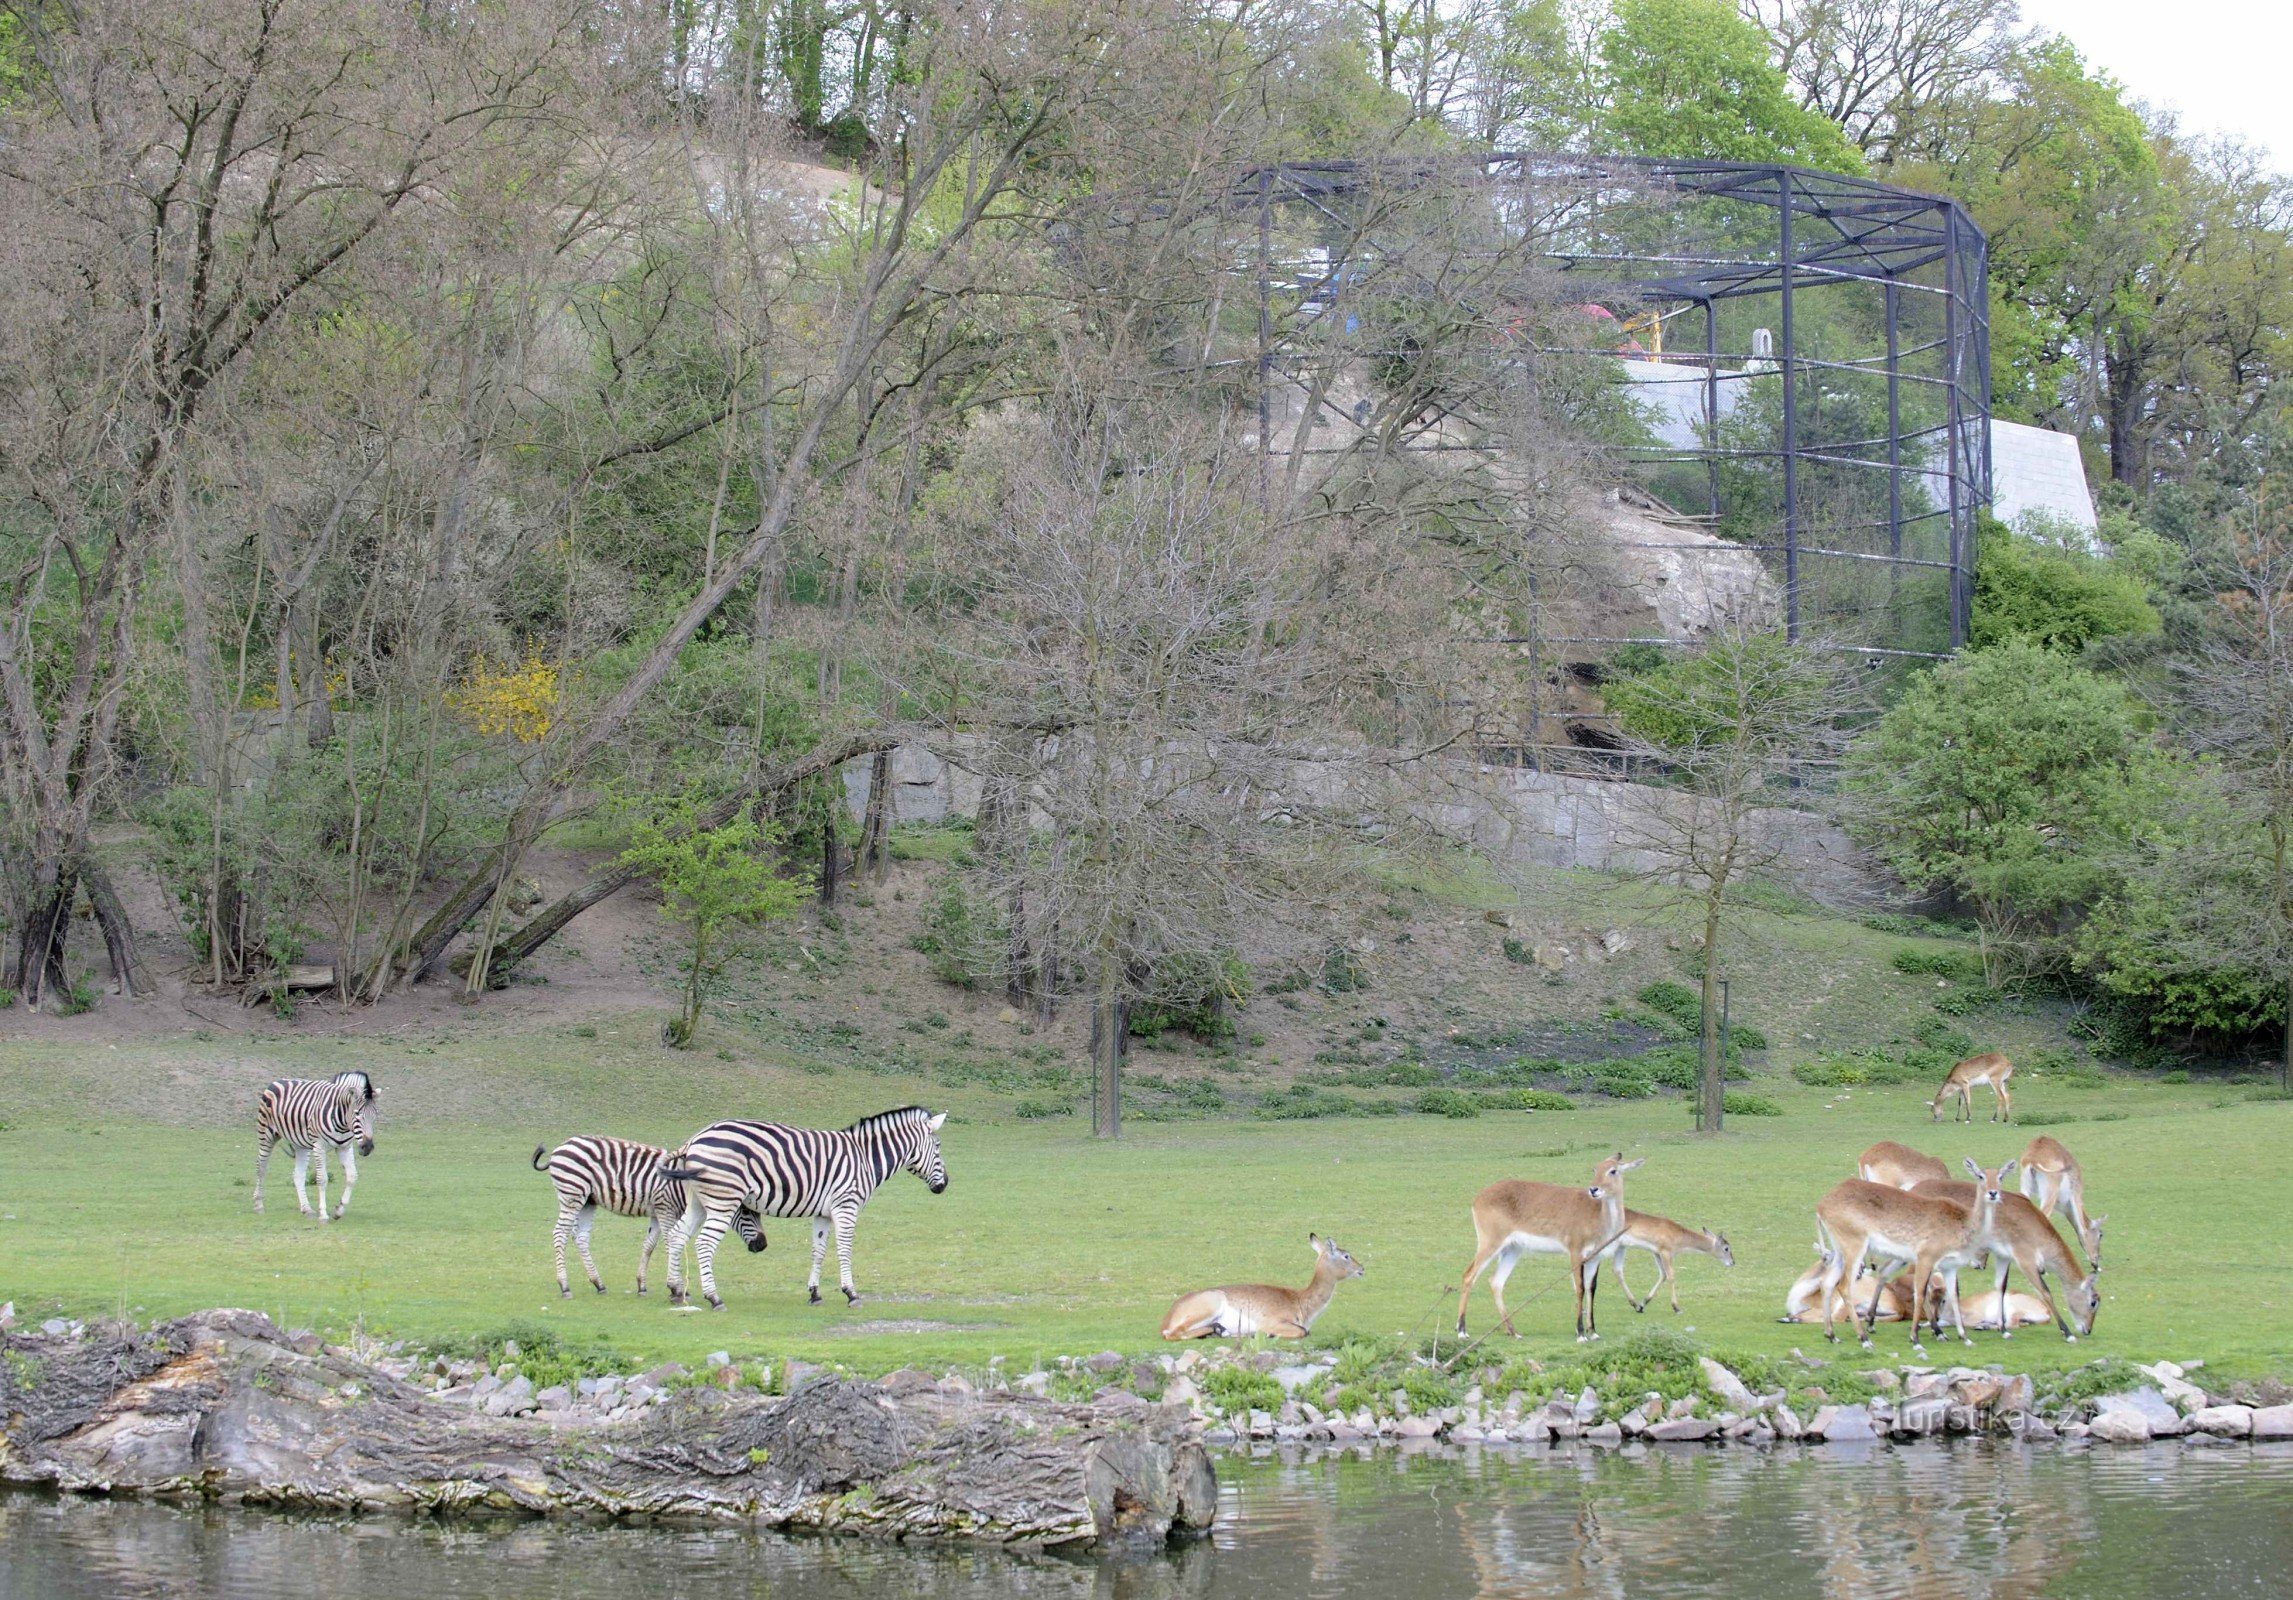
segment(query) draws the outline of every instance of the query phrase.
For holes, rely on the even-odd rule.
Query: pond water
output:
[[[1743,1449],[1554,1455],[1469,1452],[1221,1459],[1223,1517],[1212,1540],[1164,1557],[1104,1561],[700,1529],[331,1518],[0,1494],[0,1600],[142,1597],[291,1600],[608,1600],[824,1600],[883,1594],[952,1600],[1008,1595],[1146,1600],[1199,1596],[1652,1597],[2016,1597],[2283,1596],[2293,1591],[2293,1446],[2077,1450],[1982,1443],[1765,1454]]]

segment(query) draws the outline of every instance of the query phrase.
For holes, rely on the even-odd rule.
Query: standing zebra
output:
[[[295,1152],[294,1184],[303,1215],[313,1215],[306,1188],[307,1171],[314,1155],[317,1160],[320,1220],[328,1221],[326,1148],[332,1146],[340,1157],[344,1180],[341,1199],[331,1216],[338,1219],[347,1209],[357,1178],[356,1155],[371,1155],[375,1147],[374,1128],[377,1093],[365,1071],[345,1071],[328,1080],[290,1079],[273,1081],[258,1098],[258,1152],[253,1209],[262,1213],[264,1176],[274,1145],[283,1141]]]
[[[909,1106],[866,1117],[842,1130],[804,1129],[760,1122],[730,1121],[710,1125],[674,1154],[665,1175],[688,1185],[688,1207],[671,1242],[670,1283],[672,1304],[688,1298],[682,1274],[682,1246],[698,1227],[697,1260],[701,1292],[714,1309],[724,1308],[712,1275],[715,1251],[736,1210],[744,1205],[763,1215],[813,1218],[814,1234],[808,1298],[818,1304],[820,1273],[831,1225],[835,1234],[842,1290],[850,1304],[859,1303],[850,1268],[853,1231],[861,1207],[892,1174],[904,1169],[914,1173],[937,1195],[949,1184],[937,1136],[946,1116]]]
[[[616,1215],[648,1217],[637,1276],[637,1294],[645,1294],[650,1257],[659,1239],[671,1236],[687,1205],[686,1185],[662,1175],[668,1152],[659,1147],[617,1138],[578,1135],[549,1152],[537,1144],[531,1165],[550,1176],[558,1196],[559,1212],[554,1231],[555,1268],[561,1297],[571,1297],[565,1260],[568,1234],[573,1236],[589,1280],[599,1294],[606,1291],[590,1252],[589,1239],[596,1212],[601,1208]],[[735,1214],[732,1225],[754,1253],[766,1249],[766,1241],[755,1212],[744,1207]]]

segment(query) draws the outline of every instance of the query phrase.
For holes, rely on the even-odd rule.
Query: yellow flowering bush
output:
[[[530,653],[523,661],[496,666],[484,656],[478,658],[460,686],[449,695],[449,703],[478,732],[488,735],[508,735],[521,743],[535,743],[548,734],[558,702],[561,676],[557,667]]]

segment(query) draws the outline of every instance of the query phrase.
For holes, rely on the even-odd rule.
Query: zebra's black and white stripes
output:
[[[328,1221],[326,1150],[331,1146],[339,1155],[345,1176],[341,1199],[331,1216],[339,1218],[347,1209],[357,1178],[356,1156],[373,1154],[376,1092],[367,1073],[351,1070],[325,1080],[279,1079],[265,1087],[258,1099],[258,1150],[253,1209],[262,1213],[264,1176],[274,1145],[283,1142],[295,1152],[294,1182],[302,1214],[313,1215],[306,1188],[307,1172],[314,1155],[317,1161],[319,1193],[318,1217]]]
[[[536,1146],[531,1165],[550,1176],[558,1196],[559,1212],[554,1231],[555,1270],[561,1297],[571,1296],[565,1258],[568,1233],[574,1238],[589,1281],[600,1294],[606,1290],[590,1252],[589,1237],[597,1210],[648,1219],[637,1274],[637,1294],[645,1295],[650,1256],[661,1238],[671,1235],[689,1202],[685,1186],[663,1173],[669,1152],[657,1146],[611,1137],[577,1135],[550,1151]],[[766,1249],[766,1240],[754,1212],[743,1208],[735,1214],[732,1224],[754,1252]]]
[[[949,1184],[937,1137],[946,1116],[911,1105],[865,1118],[842,1130],[807,1129],[760,1122],[726,1121],[706,1127],[674,1155],[666,1175],[689,1186],[688,1205],[671,1246],[670,1281],[672,1303],[686,1298],[681,1262],[683,1243],[698,1229],[697,1263],[702,1294],[714,1308],[723,1308],[713,1278],[713,1256],[724,1232],[743,1205],[765,1216],[813,1218],[814,1240],[808,1295],[818,1303],[820,1271],[831,1227],[835,1233],[841,1287],[849,1303],[858,1303],[850,1262],[853,1232],[860,1209],[885,1180],[902,1169],[915,1173],[937,1195]]]

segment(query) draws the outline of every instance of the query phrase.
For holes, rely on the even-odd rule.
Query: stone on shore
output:
[[[2087,1431],[2089,1437],[2098,1442],[2116,1444],[2136,1444],[2148,1442],[2152,1436],[2150,1420],[2141,1412],[2127,1407],[2102,1411],[2088,1424]]]
[[[2279,1440],[2293,1438],[2293,1404],[2254,1408],[2251,1414],[2251,1437],[2257,1440]]]
[[[2228,1438],[2248,1438],[2254,1436],[2254,1409],[2244,1405],[2226,1404],[2203,1407],[2191,1413],[2187,1420],[2193,1433]]]
[[[1823,1406],[1816,1412],[1807,1429],[1807,1433],[1828,1443],[1862,1442],[1874,1440],[1877,1436],[1869,1411],[1862,1405]]]

